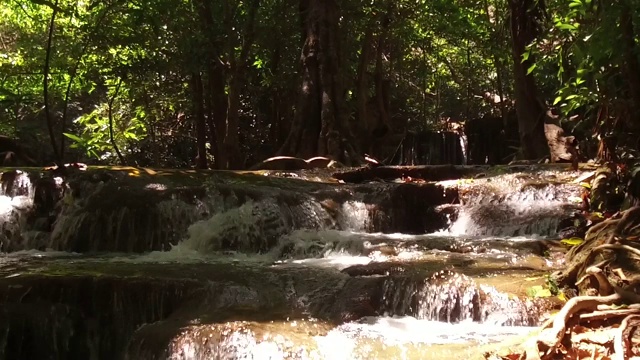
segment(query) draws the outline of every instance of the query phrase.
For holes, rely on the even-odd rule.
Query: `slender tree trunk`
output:
[[[154,112],[151,106],[149,93],[147,87],[143,85],[143,99],[145,108],[145,112],[150,115],[148,119],[148,123],[149,127],[148,133],[151,140],[152,162],[153,166],[160,166],[160,151],[157,137],[158,131],[158,121],[157,116]],[[160,80],[160,75],[158,74],[158,80]]]
[[[224,148],[227,158],[226,168],[231,169],[239,169],[243,167],[239,141],[239,119],[241,88],[244,82],[244,73],[250,49],[253,45],[254,35],[255,19],[259,4],[259,0],[253,0],[249,5],[246,27],[243,36],[243,42],[241,45],[241,52],[236,58],[235,51],[236,43],[229,40],[228,54],[230,61],[228,84],[228,102],[227,119],[224,143]],[[234,12],[230,12],[226,15],[228,20],[227,31],[235,31],[229,25]]]
[[[202,79],[200,72],[193,72],[191,81],[192,93],[193,109],[196,134],[197,153],[196,158],[196,168],[201,169],[205,169],[208,167],[206,153],[207,155],[206,144],[207,135],[206,132],[206,122],[204,114],[204,101]]]
[[[382,22],[383,27],[381,32],[379,35],[376,50],[375,81],[376,101],[377,109],[380,116],[379,120],[374,129],[372,129],[374,136],[380,133],[380,128],[389,127],[389,122],[388,105],[385,96],[384,83],[386,79],[383,63],[383,59],[390,21],[391,13],[389,9]]]
[[[113,119],[113,104],[119,93],[123,79],[119,79],[113,94],[108,103],[108,109],[109,131],[109,138],[112,145],[122,166],[126,166],[126,161],[118,147],[116,141],[115,142]]]
[[[208,124],[210,141],[216,145],[211,147],[214,149],[215,167],[219,169],[223,169],[227,163],[227,158],[226,153],[222,147],[224,142],[227,113],[227,96],[225,93],[225,78],[224,69],[221,64],[211,64],[209,71],[209,84],[208,82],[209,93],[208,97],[211,105],[210,114]]]
[[[526,46],[535,39],[537,32],[536,16],[533,10],[537,4],[537,0],[510,0],[512,45],[512,55],[514,66],[514,82],[516,105],[522,149],[522,154],[525,159],[539,159],[549,154],[549,149],[545,133],[545,123],[546,109],[538,98],[536,85],[532,74],[527,71],[535,63],[532,56],[523,61],[523,56],[526,50]]]
[[[52,10],[49,26],[47,43],[43,75],[43,92],[45,116],[51,144],[55,159],[61,167],[63,164],[63,159],[62,159],[57,145],[53,121],[51,114],[49,100],[49,80],[50,66],[53,37],[55,26],[55,21],[58,11],[58,0],[56,0]]]
[[[270,114],[269,118],[270,122],[269,133],[269,141],[271,145],[278,146],[280,145],[279,140],[281,118],[280,107],[280,87],[274,80],[270,86],[270,108],[269,110]],[[271,74],[276,77],[279,75],[279,71],[281,54],[281,46],[278,41],[273,51],[271,59]]]
[[[360,135],[361,144],[361,148],[370,151],[371,139],[371,132],[375,125],[371,120],[368,113],[367,108],[369,97],[369,85],[367,79],[368,76],[367,71],[371,56],[372,50],[372,43],[373,33],[371,24],[366,30],[365,34],[362,41],[360,58],[357,72],[356,87],[357,115],[357,122],[358,126],[355,133]]]

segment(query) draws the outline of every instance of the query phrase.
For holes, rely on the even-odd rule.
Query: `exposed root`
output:
[[[581,321],[592,321],[609,319],[613,318],[633,315],[637,314],[640,315],[640,310],[635,308],[628,308],[626,309],[612,309],[595,311],[591,313],[584,313],[579,316]]]
[[[616,293],[608,296],[580,296],[570,299],[555,317],[551,329],[544,329],[538,341],[538,350],[543,352],[543,356],[553,354],[561,343],[565,335],[567,328],[567,323],[574,314],[578,312],[588,310],[592,311],[596,309],[598,305],[610,305],[621,301],[622,297]]]
[[[626,276],[621,268],[617,268],[610,270],[617,275],[620,279],[624,281],[628,280]]]
[[[578,287],[580,293],[589,295],[571,298],[555,316],[542,325],[542,330],[538,336],[525,343],[517,353],[509,355],[508,359],[532,360],[571,359],[603,359],[624,360],[634,358],[637,345],[632,342],[640,327],[640,281],[640,207],[635,207],[591,227],[584,242],[570,250],[566,256],[569,266],[559,273],[554,274],[554,278],[560,286]]]
[[[621,323],[614,340],[615,360],[624,360],[629,359],[630,355],[628,350],[632,344],[628,344],[629,342],[629,333],[636,327],[640,325],[640,315],[636,314],[631,314],[626,317]]]
[[[595,251],[604,250],[624,250],[640,257],[640,249],[627,245],[615,244],[603,244],[593,249],[594,253]]]
[[[586,270],[586,275],[581,278],[576,284],[577,286],[584,282],[584,281],[592,276],[595,277],[598,283],[599,293],[602,296],[610,295],[615,291],[599,266],[592,266]]]
[[[607,296],[580,296],[570,299],[555,317],[552,322],[548,322],[543,325],[543,330],[538,339],[535,348],[529,347],[526,352],[524,359],[533,360],[550,357],[557,353],[567,332],[568,325],[572,317],[577,313],[587,311],[591,314],[581,314],[578,319],[593,321],[598,319],[605,320],[626,315],[627,322],[633,320],[640,323],[640,310],[637,305],[627,309],[613,309],[602,311],[597,310],[600,306],[625,303],[630,304],[640,303],[640,295],[610,283],[600,267],[592,266],[586,270],[587,275],[578,282],[583,282],[586,277],[593,276],[598,283],[599,293]],[[615,344],[615,351],[621,359],[625,359],[626,351],[620,352],[623,341],[625,329],[620,331]],[[619,249],[631,252],[638,249],[629,246],[611,244],[602,246],[602,249]],[[625,324],[624,328],[629,327]]]

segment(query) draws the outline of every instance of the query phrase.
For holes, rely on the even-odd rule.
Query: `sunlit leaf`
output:
[[[570,246],[576,246],[582,244],[584,241],[584,239],[576,237],[572,237],[567,239],[562,239],[560,242],[563,244]]]

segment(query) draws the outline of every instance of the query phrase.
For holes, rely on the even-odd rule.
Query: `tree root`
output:
[[[609,295],[615,292],[613,288],[606,277],[598,264],[598,265],[589,267],[586,271],[586,275],[581,278],[577,283],[576,281],[576,286],[581,284],[588,278],[592,276],[595,277],[598,283],[599,293],[601,295]]]
[[[621,323],[619,328],[616,334],[614,342],[614,348],[615,360],[624,360],[628,359],[629,351],[628,352],[629,347],[627,343],[629,342],[629,334],[633,328],[640,326],[640,315],[636,314],[631,314],[626,317]]]
[[[611,309],[595,311],[591,313],[584,313],[579,315],[580,321],[593,321],[609,319],[618,317],[634,315],[640,315],[640,309],[632,308],[627,308],[623,309]]]
[[[604,244],[594,248],[593,251],[608,250],[623,250],[631,253],[640,257],[640,249],[627,245],[615,244]]]
[[[526,360],[532,360],[550,356],[556,353],[567,331],[567,324],[575,313],[586,311],[590,311],[593,313],[579,317],[582,319],[603,319],[620,316],[627,315],[615,342],[615,352],[620,359],[625,359],[624,341],[626,328],[631,320],[640,322],[639,308],[635,307],[627,309],[614,309],[602,311],[597,310],[603,305],[610,305],[622,303],[635,304],[640,303],[640,295],[610,283],[600,267],[592,266],[585,271],[586,275],[578,283],[583,282],[586,277],[593,276],[597,281],[600,294],[606,294],[606,296],[580,296],[570,299],[554,318],[543,325],[543,330],[536,342],[536,346],[529,346],[524,355]],[[622,250],[640,254],[640,250],[626,245],[606,244],[594,249],[594,251],[603,249]]]
[[[624,300],[620,294],[616,293],[608,296],[580,296],[570,299],[555,317],[553,321],[551,329],[544,329],[540,337],[537,341],[538,351],[542,350],[543,356],[547,356],[555,352],[565,335],[567,328],[567,323],[575,313],[586,310],[595,310],[598,305],[611,305]]]

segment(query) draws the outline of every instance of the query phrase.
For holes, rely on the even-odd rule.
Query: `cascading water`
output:
[[[408,359],[473,357],[469,347],[528,332],[545,311],[544,304],[523,298],[523,284],[554,264],[552,260],[543,257],[562,220],[570,219],[579,206],[580,186],[571,182],[581,174],[563,171],[507,174],[434,183],[341,185],[280,178],[219,173],[196,179],[169,176],[144,179],[119,172],[90,172],[56,185],[50,198],[60,198],[55,207],[43,210],[39,186],[32,186],[40,174],[18,174],[4,184],[0,198],[0,216],[4,254],[0,263],[0,359],[55,358],[200,359],[268,358],[273,359]],[[466,344],[463,352],[454,344]]]

